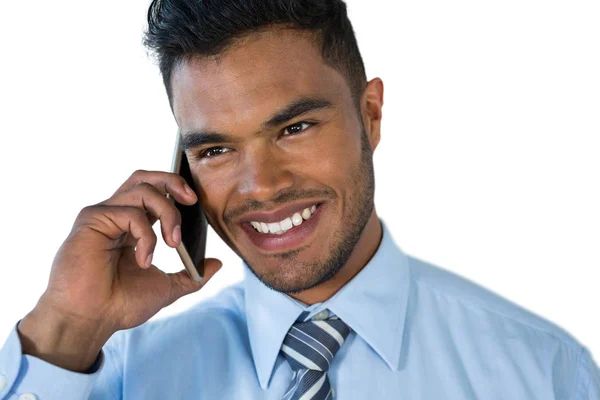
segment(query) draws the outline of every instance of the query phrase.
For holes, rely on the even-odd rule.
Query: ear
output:
[[[380,130],[381,124],[384,89],[383,82],[380,78],[375,78],[368,82],[361,99],[361,106],[362,116],[367,136],[369,139],[372,149],[375,150],[380,140]]]

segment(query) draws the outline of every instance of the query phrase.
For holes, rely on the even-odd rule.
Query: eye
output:
[[[314,124],[307,122],[302,121],[304,122],[300,122],[290,125],[284,129],[284,136],[296,134],[301,132]]]
[[[230,151],[230,149],[225,147],[212,147],[207,149],[203,150],[199,153],[200,158],[213,158],[220,155]]]

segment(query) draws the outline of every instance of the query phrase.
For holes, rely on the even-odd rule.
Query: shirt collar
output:
[[[303,307],[285,294],[278,292],[267,287],[249,270],[248,266],[244,263],[245,271],[244,283],[245,287],[245,309],[250,342],[253,358],[260,384],[263,389],[267,388],[278,355],[286,333],[303,311]]]
[[[363,269],[331,298],[316,307],[310,307],[311,310],[328,308],[347,324],[364,340],[368,343],[393,371],[398,370],[409,291],[409,270],[406,256],[396,244],[384,222],[380,220],[383,232],[381,242],[375,254]],[[306,308],[286,295],[268,288],[257,279],[245,265],[245,305],[251,349],[260,384],[263,389],[267,388],[281,345],[288,330]]]

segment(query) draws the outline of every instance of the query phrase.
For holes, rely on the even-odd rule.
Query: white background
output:
[[[350,0],[349,9],[370,78],[380,76],[386,85],[382,141],[376,152],[376,207],[404,251],[450,270],[476,282],[563,327],[600,358],[600,210],[599,168],[600,164],[600,4],[596,1],[441,1],[397,2],[386,0]],[[30,0],[3,2],[0,29],[0,168],[2,227],[0,235],[0,344],[13,325],[33,307],[44,289],[53,257],[81,207],[107,199],[135,169],[169,170],[176,129],[158,71],[141,44],[148,0],[108,0],[100,2]],[[240,278],[241,264],[214,234],[209,238],[208,255],[222,258],[226,266],[202,293],[191,295],[160,313],[158,317],[184,309],[201,298]],[[182,268],[175,251],[162,244],[156,252],[155,264],[172,272]]]

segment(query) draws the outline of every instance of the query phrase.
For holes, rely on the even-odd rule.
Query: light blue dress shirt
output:
[[[269,290],[248,271],[243,282],[225,289],[218,295],[179,315],[145,324],[137,328],[115,334],[103,349],[104,358],[98,371],[92,374],[79,374],[56,367],[34,357],[21,355],[20,343],[15,328],[0,352],[0,375],[4,380],[0,398],[16,399],[30,392],[40,400],[99,399],[280,399],[292,379],[292,370],[279,351],[286,332],[305,308],[315,314],[327,307],[351,327],[352,331],[331,365],[328,375],[338,399],[349,400],[411,399],[600,400],[600,373],[588,350],[562,329],[479,286],[448,271],[404,254],[395,244],[383,223],[382,243],[373,258],[357,276],[326,302],[306,307],[283,294]]]

